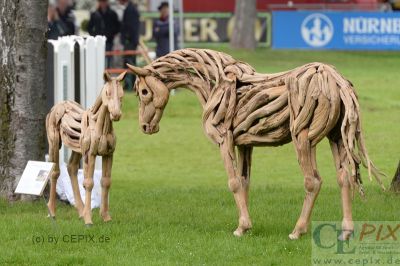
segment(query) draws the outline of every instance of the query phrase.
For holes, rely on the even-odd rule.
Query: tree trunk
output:
[[[395,174],[392,181],[391,186],[391,191],[398,192],[400,192],[400,160],[399,162],[396,173]]]
[[[0,126],[0,196],[12,200],[17,198],[13,192],[28,160],[43,160],[45,152],[46,75],[46,66],[47,40],[46,36],[47,28],[47,0],[0,0]]]
[[[234,28],[231,40],[231,46],[234,48],[255,49],[257,44],[255,37],[255,25],[257,13],[256,6],[256,0],[236,0],[235,9],[235,19]]]

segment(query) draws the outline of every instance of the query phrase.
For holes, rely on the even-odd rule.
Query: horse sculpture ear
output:
[[[147,76],[151,74],[150,70],[138,67],[128,64],[127,63],[128,68],[136,75],[141,76]]]
[[[125,79],[127,72],[128,71],[124,71],[124,72],[120,74],[117,78],[118,81],[123,81]]]
[[[110,74],[106,71],[104,71],[103,76],[104,81],[107,82],[111,81],[112,78],[111,78]]]

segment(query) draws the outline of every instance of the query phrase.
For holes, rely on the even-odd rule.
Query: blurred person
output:
[[[95,12],[92,13],[88,24],[88,31],[91,36],[101,35],[106,37],[106,51],[112,51],[115,36],[119,33],[120,27],[120,23],[118,19],[117,13],[110,8],[108,0],[98,0],[98,6]],[[107,68],[111,67],[112,57],[107,57]]]
[[[56,9],[58,17],[58,23],[60,27],[61,31],[60,32],[60,36],[64,36],[73,35],[76,33],[76,20],[74,15],[72,11],[72,8],[70,0],[57,0],[57,5]]]
[[[380,0],[378,1],[380,4],[379,11],[384,12],[390,12],[394,11],[392,9],[391,1],[389,0]]]
[[[156,56],[157,58],[165,55],[170,52],[169,37],[169,6],[168,2],[162,2],[158,8],[160,15],[159,19],[154,22],[153,27],[153,35],[156,41]],[[174,22],[174,49],[178,49],[178,42],[179,28],[178,24]]]
[[[136,50],[139,42],[140,23],[139,18],[140,16],[137,7],[129,0],[119,0],[119,3],[124,6],[123,18],[121,26],[121,43],[123,46],[125,51],[128,50]],[[130,74],[125,78],[125,89],[132,89],[136,76]],[[124,56],[124,68],[127,62],[128,63],[136,66],[136,56],[135,55],[131,56]]]
[[[49,3],[48,10],[48,39],[52,39],[54,40],[58,39],[59,36],[62,36],[64,30],[59,22],[59,19],[57,11],[55,5],[51,3]]]

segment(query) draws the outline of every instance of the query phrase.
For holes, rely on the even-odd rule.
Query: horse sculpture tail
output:
[[[351,183],[358,186],[360,194],[364,196],[364,193],[359,172],[359,164],[362,164],[368,171],[369,178],[371,181],[373,175],[383,190],[385,190],[385,188],[380,177],[386,175],[378,169],[373,163],[369,157],[365,143],[361,125],[361,113],[356,93],[351,82],[347,80],[331,66],[325,66],[325,69],[329,71],[336,81],[339,91],[342,109],[341,120],[337,121],[340,125],[340,133],[344,148],[345,148],[351,174]]]

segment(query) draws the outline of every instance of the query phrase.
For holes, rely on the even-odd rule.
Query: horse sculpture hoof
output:
[[[108,214],[106,215],[101,215],[104,222],[110,222],[112,219],[110,215]]]
[[[301,236],[302,235],[306,233],[305,229],[304,231],[296,230],[296,229],[290,234],[289,235],[289,239],[292,240],[296,240],[300,238]]]
[[[234,236],[239,237],[243,236],[243,231],[239,229],[238,229],[234,231],[233,234]]]
[[[349,240],[351,235],[353,234],[353,230],[342,230],[342,231],[339,237],[338,238],[339,241],[345,241]]]
[[[239,237],[243,236],[247,231],[251,229],[251,225],[248,227],[239,227],[233,232],[234,236]]]
[[[93,226],[93,223],[92,223],[85,224],[86,227],[89,228]]]
[[[292,233],[290,234],[289,235],[289,239],[291,240],[295,240],[299,239],[299,234]]]

